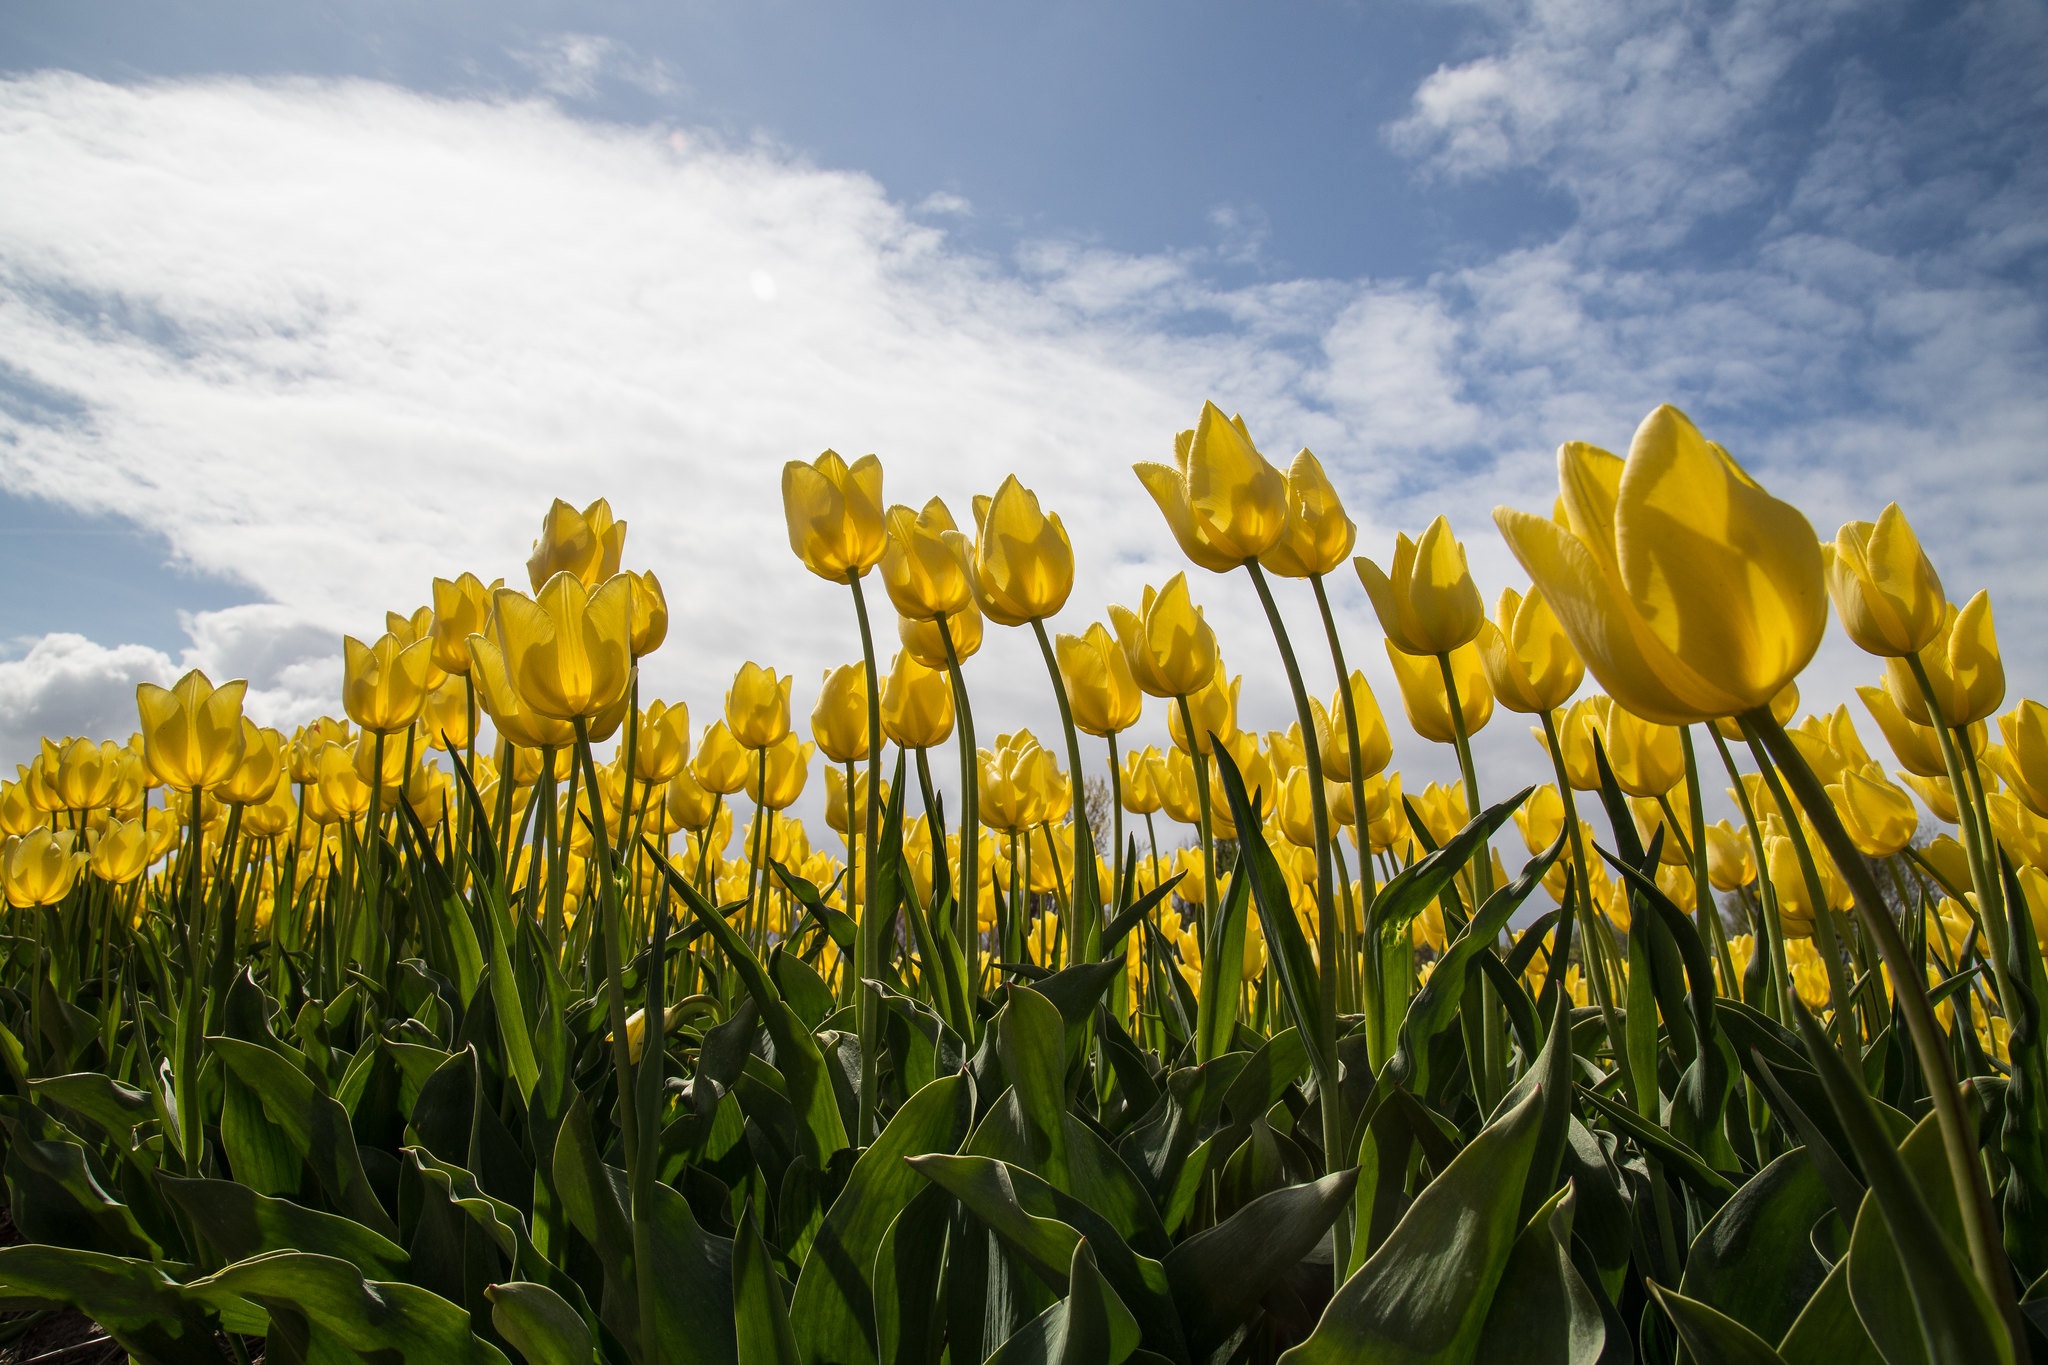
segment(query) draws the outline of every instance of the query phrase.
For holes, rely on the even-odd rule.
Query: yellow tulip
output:
[[[1770,496],[1719,446],[1707,441],[1685,415],[1667,405],[1650,414],[1636,432],[1627,461],[1578,442],[1559,450],[1560,484],[1568,525],[1502,507],[1494,515],[1513,552],[1544,592],[1565,632],[1606,691],[1639,716],[1671,725],[1739,714],[1767,704],[1811,659],[1826,625],[1827,605],[1820,549],[1810,525],[1797,509]]]
[[[976,498],[976,534],[971,542],[959,530],[942,533],[961,565],[976,604],[989,619],[1009,627],[1056,615],[1072,590],[1074,567],[1072,549],[1057,513],[1042,513],[1036,496],[1011,475],[1004,480],[993,499]]]
[[[407,778],[403,790],[404,799],[424,828],[430,832],[436,829],[446,816],[453,792],[453,777],[431,763],[417,766]]]
[[[112,885],[126,885],[140,878],[151,864],[152,842],[149,831],[141,820],[124,822],[114,819],[90,841],[89,866],[95,876]]]
[[[1861,769],[1844,768],[1839,782],[1829,785],[1826,790],[1853,843],[1866,857],[1881,858],[1894,855],[1909,844],[1918,827],[1918,817],[1910,796],[1886,780],[1881,769],[1873,764]]]
[[[905,652],[897,655],[891,664],[881,700],[882,727],[886,738],[906,749],[929,748],[943,743],[951,735],[954,722],[954,706],[951,686],[945,673],[929,668]]]
[[[285,778],[284,737],[278,730],[258,727],[244,717],[243,722],[244,758],[219,791],[219,799],[230,804],[249,806],[264,803]]]
[[[1607,715],[1612,705],[1611,698],[1597,694],[1571,703],[1559,718],[1555,728],[1569,786],[1578,791],[1597,791],[1601,786],[1595,756],[1594,740],[1604,735]],[[1549,741],[1542,727],[1530,727],[1530,734],[1548,754]]]
[[[587,591],[619,573],[627,524],[614,518],[608,502],[601,497],[580,512],[563,500],[555,499],[544,520],[541,538],[535,541],[527,564],[531,588],[536,594],[558,573],[566,572],[578,579]]]
[[[630,640],[632,656],[636,659],[652,654],[665,640],[669,625],[669,615],[665,594],[657,577],[651,570],[637,573],[629,570],[624,574],[632,583]]]
[[[1609,763],[1618,785],[1631,796],[1654,798],[1670,791],[1683,781],[1685,773],[1681,737],[1676,728],[1640,718],[1618,704],[1609,709],[1603,738]]]
[[[1523,714],[1542,714],[1563,705],[1580,686],[1585,668],[1538,588],[1532,587],[1526,597],[1505,588],[1499,600],[1496,621],[1483,622],[1477,639],[1488,682],[1500,704]]]
[[[1547,851],[1564,829],[1565,809],[1562,798],[1553,783],[1538,785],[1513,814],[1531,856]]]
[[[192,669],[169,690],[145,682],[137,687],[145,760],[164,786],[183,791],[204,790],[226,781],[243,759],[242,704],[247,687],[246,680],[233,680],[215,688],[202,672]]]
[[[1368,778],[1384,770],[1392,755],[1391,737],[1375,695],[1362,671],[1352,670],[1349,681],[1349,689],[1357,726],[1360,752],[1357,770],[1361,778]],[[1344,710],[1344,692],[1334,692],[1326,712],[1329,737],[1322,744],[1322,765],[1326,778],[1339,783],[1349,783],[1354,769]]]
[[[2030,865],[2018,869],[2018,878],[2028,910],[2032,931],[2039,949],[2048,954],[2048,872]]]
[[[884,585],[900,617],[923,622],[971,609],[972,595],[964,568],[946,540],[947,533],[959,530],[949,510],[941,498],[933,497],[918,513],[903,505],[890,506],[885,517],[887,541],[880,563]]]
[[[903,648],[926,667],[938,669],[947,667],[946,643],[950,637],[954,660],[963,663],[979,651],[984,635],[984,622],[980,612],[971,600],[963,609],[944,617],[942,635],[940,618],[917,620],[904,616],[898,617],[898,636]]]
[[[725,722],[733,737],[746,749],[759,750],[777,743],[790,732],[790,696],[793,679],[749,661],[742,665],[725,696]]]
[[[789,461],[782,471],[782,495],[790,548],[808,569],[822,577],[842,584],[865,574],[882,560],[886,544],[882,497],[883,469],[874,454],[863,455],[850,466],[836,452],[827,449],[814,462]]]
[[[1212,750],[1210,735],[1217,735],[1227,741],[1237,734],[1237,705],[1243,677],[1226,678],[1220,663],[1208,684],[1185,699],[1194,724],[1195,734],[1191,741],[1183,725],[1179,705],[1169,707],[1167,713],[1169,734],[1175,746],[1184,752],[1209,754]]]
[[[1994,763],[1999,775],[2019,799],[2038,815],[2048,816],[2048,708],[2031,699],[2023,699],[2014,709],[1999,717],[1999,725],[2005,743]]]
[[[1365,818],[1367,838],[1373,852],[1389,852],[1412,842],[1403,792],[1401,774],[1397,772],[1370,779],[1365,784],[1366,808]]]
[[[1998,841],[2017,862],[2048,869],[2048,820],[2035,815],[2010,793],[1992,792],[1985,797],[1993,833]]]
[[[72,830],[56,831],[36,830],[6,842],[4,858],[5,899],[18,909],[57,904],[68,895],[86,858],[72,850],[77,833]]]
[[[1973,890],[1975,884],[1970,855],[1956,839],[1946,834],[1936,835],[1921,852],[1921,856],[1948,886],[1964,891]]]
[[[837,764],[864,760],[869,756],[868,697],[865,670],[862,664],[844,664],[824,672],[822,689],[810,717],[811,736],[828,761]],[[750,701],[768,701],[768,684],[763,680],[753,685],[746,695]],[[737,680],[728,702],[728,717],[734,715],[732,697],[742,693],[743,683]],[[740,732],[738,722],[734,723],[735,734]],[[786,679],[782,694],[788,693]]]
[[[828,826],[844,839],[848,837],[847,783],[840,767],[828,766],[824,769],[825,787],[825,814]],[[852,837],[857,839],[865,834],[867,814],[868,772],[864,769],[856,769],[853,786]],[[886,806],[890,798],[888,782],[883,781],[879,789],[879,805]],[[918,820],[912,833],[926,829],[926,822]]]
[[[0,783],[0,835],[21,836],[43,825],[46,817],[33,803],[26,785],[19,781]]]
[[[1914,721],[1904,712],[1889,688],[1860,686],[1857,692],[1898,761],[1911,773],[1927,778],[1946,777],[1947,770],[1940,747],[1939,737],[1932,728]]]
[[[1148,815],[1162,809],[1163,759],[1155,745],[1125,753],[1121,766],[1121,798],[1124,809],[1132,815]]]
[[[392,734],[404,730],[418,718],[431,685],[432,647],[431,638],[405,642],[388,632],[369,646],[351,636],[344,636],[344,676],[342,694],[347,715],[366,732]]]
[[[1313,848],[1316,843],[1310,787],[1306,768],[1296,768],[1280,780],[1277,798],[1273,802],[1273,814],[1285,838],[1291,843],[1304,848]]]
[[[98,743],[85,739],[68,740],[60,750],[45,738],[42,742],[45,775],[65,809],[77,811],[98,809],[112,804],[121,780],[122,747],[109,740]]]
[[[1706,827],[1709,882],[1720,892],[1734,892],[1754,881],[1757,874],[1753,843],[1748,834],[1736,831],[1728,820],[1724,819]]]
[[[356,759],[358,746],[364,742],[359,740],[345,744],[329,744],[322,754],[317,788],[321,801],[340,820],[355,821],[368,811],[372,788],[358,770]]]
[[[420,721],[428,744],[451,753],[462,749],[472,740],[472,719],[468,685],[451,678],[430,692],[421,713]],[[468,673],[467,662],[463,672]]]
[[[1896,502],[1885,507],[1877,521],[1844,523],[1834,543],[1822,546],[1829,592],[1847,634],[1859,647],[1876,656],[1897,657],[1917,653],[1940,633],[1947,607],[1940,580]]]
[[[1654,880],[1661,891],[1676,905],[1688,913],[1695,912],[1697,903],[1696,883],[1688,866],[1682,862],[1660,861]]]
[[[432,623],[433,659],[436,667],[449,674],[460,676],[468,675],[470,664],[467,642],[469,636],[487,630],[492,594],[502,583],[501,579],[488,587],[474,574],[465,572],[454,580],[435,578],[432,583]]]
[[[1352,552],[1357,531],[1318,460],[1308,449],[1299,451],[1287,470],[1285,490],[1287,515],[1282,536],[1258,557],[1262,566],[1272,573],[1297,579],[1326,574],[1339,567]]]
[[[1898,776],[1922,801],[1938,821],[1952,825],[1959,823],[1959,810],[1953,790],[1945,778],[1920,776],[1900,770]]]
[[[1067,691],[1075,725],[1088,734],[1104,738],[1130,728],[1140,717],[1143,697],[1124,651],[1101,623],[1092,623],[1082,635],[1058,634],[1055,645],[1057,663]]]
[[[1690,807],[1683,788],[1670,791],[1668,798],[1677,817],[1677,824],[1673,826],[1666,820],[1662,806],[1657,800],[1638,796],[1631,799],[1629,803],[1640,839],[1647,850],[1660,828],[1664,831],[1659,848],[1659,859],[1662,864],[1677,865],[1688,862],[1687,844],[1690,840]]]
[[[1241,417],[1226,418],[1213,402],[1205,402],[1196,427],[1177,436],[1174,465],[1140,462],[1133,469],[1160,508],[1183,552],[1198,566],[1217,572],[1228,572],[1256,559],[1280,541],[1287,528],[1289,505],[1287,478],[1255,448]]]
[[[1432,841],[1439,846],[1445,843],[1469,822],[1470,816],[1463,788],[1458,783],[1445,786],[1431,781],[1416,797],[1414,804]]]
[[[287,752],[288,772],[291,781],[299,786],[318,781],[320,755],[328,743],[345,742],[350,738],[347,722],[330,717],[322,717],[295,730],[292,742]]]
[[[1144,590],[1139,611],[1112,604],[1109,614],[1133,678],[1144,692],[1164,699],[1192,694],[1209,685],[1220,664],[1214,632],[1205,620],[1202,609],[1191,602],[1184,573],[1177,573],[1157,593],[1148,585]]]
[[[1022,834],[1045,819],[1045,782],[1038,769],[1051,766],[1053,760],[1028,730],[998,736],[993,748],[978,751],[979,814],[983,824],[1000,834]]]
[[[714,810],[727,810],[721,803],[715,803],[715,794],[700,785],[690,769],[686,766],[667,782],[665,803],[670,821],[679,828],[692,831],[703,831],[714,818]]]
[[[65,809],[63,798],[54,786],[55,750],[45,740],[43,747],[50,752],[39,752],[25,768],[20,769],[20,781],[35,808],[47,814],[53,814]]]
[[[780,741],[759,751],[765,758],[765,781],[762,771],[762,760],[758,757],[749,767],[745,789],[748,797],[774,810],[785,809],[800,797],[806,783],[809,763],[816,747],[808,742],[799,742],[795,733],[784,733]]]
[[[1439,659],[1404,652],[1389,639],[1386,646],[1411,728],[1424,738],[1441,743],[1455,743],[1455,735]],[[1468,737],[1479,732],[1490,721],[1494,705],[1476,645],[1468,644],[1450,651],[1449,658],[1459,697],[1459,707]]]
[[[563,721],[591,718],[609,710],[627,695],[632,673],[631,634],[632,579],[615,573],[591,592],[574,573],[561,572],[546,581],[535,598],[502,588],[494,599],[495,630],[509,673],[523,703],[542,716]]]
[[[684,703],[670,704],[656,699],[642,713],[635,736],[634,777],[642,783],[658,784],[670,781],[684,771],[690,752],[690,734],[688,708]]]
[[[1939,631],[1918,655],[1932,687],[1941,722],[1954,726],[1967,726],[1993,715],[2004,699],[2006,679],[1996,639],[1988,593],[1980,590],[1960,611],[1950,603]],[[1904,659],[1887,659],[1887,689],[1908,718],[1924,726],[1936,723]]]
[[[1439,515],[1424,532],[1419,542],[1411,542],[1404,532],[1397,537],[1391,575],[1363,556],[1353,563],[1391,645],[1400,652],[1422,656],[1447,654],[1475,640],[1485,619],[1483,603],[1468,570],[1464,546],[1454,537],[1447,519]]]
[[[750,761],[745,750],[723,720],[714,722],[706,728],[691,766],[692,777],[708,792],[730,796],[743,788]],[[782,693],[786,705],[786,683]]]
[[[574,729],[570,722],[545,716],[530,708],[515,685],[506,656],[497,642],[481,634],[468,637],[472,663],[470,676],[475,686],[479,705],[491,718],[500,736],[516,746],[531,750],[563,750],[574,742]],[[332,742],[321,750],[320,763],[324,766],[326,749],[332,747]]]
[[[253,838],[270,839],[288,833],[296,822],[298,806],[289,783],[279,779],[273,787],[269,795],[261,802],[244,808],[242,827],[243,833]]]

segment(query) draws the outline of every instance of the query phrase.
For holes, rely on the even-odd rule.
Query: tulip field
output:
[[[1062,522],[1014,475],[959,523],[943,502],[890,504],[876,457],[791,462],[782,473],[793,585],[843,609],[845,663],[795,716],[791,678],[748,661],[718,706],[642,696],[638,666],[669,634],[663,589],[606,503],[549,510],[516,586],[465,573],[345,652],[333,716],[282,734],[243,716],[243,681],[141,686],[133,736],[51,738],[0,792],[0,878],[10,907],[0,977],[0,1355],[50,1364],[129,1356],[152,1365],[809,1365],[1158,1362],[1967,1363],[2048,1360],[2048,707],[2008,695],[1987,593],[1941,580],[1897,505],[1826,540],[1672,407],[1648,415],[1624,455],[1564,444],[1555,507],[1494,515],[1526,577],[1488,608],[1445,519],[1370,556],[1313,454],[1271,464],[1242,422],[1208,404],[1166,462],[1135,467],[1190,567],[1090,624]],[[1061,729],[1037,737],[973,706],[985,631],[1031,632]],[[1519,792],[1476,768],[1470,738],[1488,723],[1522,726],[1551,781]],[[1873,660],[1857,697],[1802,698],[1798,682],[1831,621]],[[1271,633],[1221,643],[1197,603],[1208,574],[1249,576]],[[1285,672],[1296,720],[1285,732],[1246,730],[1231,660]],[[1391,772],[1390,721],[1441,747],[1448,785]],[[1386,709],[1354,664],[1385,647],[1400,697]],[[789,812],[822,791],[826,828]]]

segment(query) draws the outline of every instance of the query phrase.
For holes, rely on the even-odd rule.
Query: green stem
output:
[[[1366,830],[1363,757],[1356,705],[1344,654],[1321,574],[1310,576],[1337,677],[1349,756],[1348,773],[1354,820],[1355,846],[1361,851],[1359,876],[1362,904],[1368,908],[1377,895]],[[1351,976],[1358,950],[1356,930],[1347,904],[1341,927],[1343,970],[1347,1001],[1356,1002],[1356,983]],[[1372,997],[1360,1005],[1369,1021],[1378,1017],[1376,974],[1367,975],[1366,983],[1374,986]]]
[[[1617,1059],[1617,1071],[1634,1104],[1633,1075],[1626,1063],[1621,1022],[1614,1003],[1610,961],[1592,900],[1591,885],[1581,823],[1577,817],[1574,790],[1569,780],[1553,711],[1541,712],[1541,721],[1561,798],[1578,881],[1575,909],[1579,919],[1582,959],[1587,968],[1585,974]]]
[[[1776,982],[1781,1021],[1790,1026],[1794,1018],[1792,1007],[1793,991],[1782,923],[1773,886],[1768,875],[1767,854],[1754,806],[1728,747],[1718,729],[1710,725],[1709,729],[1730,779],[1732,791],[1742,811],[1751,838],[1765,943]]]
[[[1709,876],[1702,788],[1690,726],[1679,727],[1685,763],[1685,779],[1690,811],[1692,868],[1695,884],[1695,917],[1706,924],[1711,943],[1730,989],[1740,993]]]
[[[978,905],[979,899],[979,802],[978,755],[970,705],[961,665],[945,614],[936,618],[954,698],[961,776],[959,899],[957,905],[960,944],[965,958],[969,1007],[980,997],[982,970],[979,947]]]
[[[1762,776],[1775,801],[1786,817],[1785,822],[1813,908],[1816,948],[1829,979],[1832,1011],[1828,1029],[1846,1048],[1852,1016],[1849,1006],[1849,985],[1834,931],[1824,884],[1801,823],[1779,777],[1776,765],[1761,740],[1752,734],[1749,741]],[[1768,876],[1768,867],[1761,867],[1760,874]],[[1833,815],[1832,803],[1828,804],[1829,815]]]
[[[1207,758],[1202,739],[1196,735],[1188,698],[1184,695],[1176,698],[1195,778],[1199,836],[1202,848],[1205,882],[1201,942],[1204,953],[1212,951],[1217,939],[1216,919],[1219,903]]]
[[[1075,863],[1067,938],[1075,963],[1094,962],[1100,937],[1100,896],[1095,886],[1094,845],[1087,815],[1083,767],[1068,694],[1049,638],[1041,618],[1033,618],[1031,623],[1056,695],[1069,759],[1069,771],[1073,789],[1073,817],[1075,829]]]
[[[622,979],[626,966],[615,876],[611,866],[609,843],[585,717],[575,719],[576,752],[597,818],[590,822],[593,847],[591,878],[595,886],[585,885],[585,914],[593,890],[597,896],[606,956],[604,986],[612,1032],[611,1052],[615,1071],[620,1130],[623,1136],[629,1181],[637,1185],[641,1169],[640,1129],[637,1117],[637,1096],[627,1032],[627,1010]],[[647,1020],[648,1028],[659,1028],[657,1021]],[[569,819],[577,818],[572,802]]]
[[[877,847],[879,837],[882,733],[880,714],[880,689],[873,638],[859,571],[850,571],[847,579],[854,601],[862,648],[868,715],[868,754],[869,777],[863,838],[863,892],[857,939],[855,991],[857,1030],[861,1046],[862,1083],[858,1103],[856,1145],[867,1145],[878,1134],[877,1105],[881,1043],[880,1000],[862,983],[879,972],[883,948],[880,918],[870,913],[876,902],[878,886]]]

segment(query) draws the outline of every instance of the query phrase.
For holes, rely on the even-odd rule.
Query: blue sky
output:
[[[811,680],[852,651],[841,600],[797,569],[781,542],[774,473],[825,445],[884,456],[893,499],[965,501],[1015,469],[1064,513],[1083,571],[1067,630],[1181,566],[1126,466],[1161,454],[1207,396],[1244,413],[1269,453],[1312,445],[1343,488],[1369,556],[1447,510],[1488,595],[1522,580],[1485,518],[1493,504],[1546,505],[1560,440],[1617,447],[1656,402],[1678,402],[1822,531],[1900,500],[1959,598],[1990,586],[2017,694],[2038,693],[2048,654],[2048,585],[2035,548],[2047,510],[2048,16],[2041,4],[1482,0],[1478,3],[945,6],[764,4],[106,4],[0,9],[0,156],[14,189],[0,204],[0,573],[0,748],[48,730],[123,733],[132,682],[192,663],[251,677],[255,707],[282,724],[333,706],[340,638],[423,599],[433,573],[515,574],[549,496],[608,496],[635,527],[628,552],[669,582],[679,633],[649,676],[708,715],[742,657],[780,663]],[[1282,724],[1286,702],[1248,590],[1204,576],[1196,583],[1247,682],[1247,720]],[[1026,641],[993,641],[985,688],[1004,717],[1051,724]],[[1353,654],[1398,709],[1362,592],[1339,589]],[[1809,690],[1830,703],[1875,670],[1831,636]],[[1536,753],[1504,719],[1485,738],[1511,770]],[[1421,772],[1449,766],[1412,738],[1396,757]]]

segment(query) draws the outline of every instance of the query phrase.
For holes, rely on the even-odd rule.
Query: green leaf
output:
[[[562,1297],[588,1322],[594,1320],[578,1283],[537,1250],[531,1239],[527,1223],[518,1208],[485,1192],[469,1170],[441,1161],[422,1147],[404,1148],[427,1187],[437,1189],[451,1204],[466,1214],[512,1268],[511,1274],[541,1284]]]
[[[969,1133],[973,1110],[973,1086],[964,1074],[939,1079],[915,1092],[854,1164],[846,1184],[825,1215],[799,1273],[791,1314],[801,1353],[813,1365],[862,1365],[876,1358],[873,1288],[870,1280],[878,1250],[888,1229],[927,1182],[905,1162],[909,1157],[956,1152]]]
[[[260,1194],[241,1184],[224,1180],[180,1178],[161,1172],[157,1178],[167,1196],[226,1262],[240,1261],[271,1252],[313,1247],[350,1262],[368,1279],[399,1279],[409,1259],[404,1247],[352,1220]]]
[[[1686,1350],[1699,1365],[1785,1365],[1783,1357],[1762,1338],[1741,1323],[1706,1304],[1652,1283],[1648,1285],[1650,1292],[1671,1319]]]
[[[1071,1257],[1067,1297],[1024,1326],[989,1357],[986,1365],[1121,1365],[1137,1347],[1141,1335],[1135,1320],[1097,1268],[1089,1243],[1084,1239],[1076,1242]]]
[[[200,1307],[187,1301],[162,1268],[148,1261],[67,1248],[32,1244],[0,1249],[0,1294],[13,1301],[28,1299],[76,1308],[94,1321],[137,1359],[162,1365],[221,1365],[213,1327]]]
[[[1242,981],[1243,955],[1252,878],[1250,866],[1241,860],[1229,883],[1217,915],[1214,945],[1205,945],[1202,960],[1195,1042],[1197,1063],[1204,1063],[1230,1050]]]
[[[58,1122],[12,1098],[6,1104],[17,1107],[7,1125],[10,1131],[5,1170],[12,1218],[27,1240],[120,1256],[150,1259],[161,1257],[162,1249],[142,1226],[128,1205],[104,1188],[91,1167],[84,1147]]]
[[[1832,1205],[1808,1148],[1800,1148],[1781,1155],[1743,1185],[1701,1230],[1691,1243],[1679,1289],[1686,1296],[1731,1317],[1767,1341],[1781,1341],[1826,1278],[1829,1267],[1814,1250],[1808,1233]]]
[[[335,1100],[317,1092],[311,1080],[278,1053],[255,1043],[219,1036],[207,1039],[220,1061],[257,1095],[266,1116],[281,1130],[340,1211],[380,1235],[395,1241],[399,1231],[372,1191],[362,1165],[347,1111]]]
[[[346,1260],[305,1252],[278,1252],[233,1264],[184,1288],[188,1299],[221,1308],[241,1299],[298,1315],[351,1351],[403,1365],[509,1365],[503,1353],[471,1332],[469,1311],[411,1284],[367,1280]]]
[[[733,1248],[733,1290],[738,1365],[802,1365],[781,1284],[749,1206],[741,1215]]]
[[[1481,812],[1441,847],[1401,871],[1381,887],[1367,913],[1367,942],[1376,942],[1380,933],[1403,929],[1452,885],[1457,874],[1470,862],[1480,844],[1501,828],[1534,788],[1526,789]]]
[[[1582,1084],[1578,1093],[1612,1122],[1617,1130],[1669,1165],[1672,1172],[1704,1194],[1717,1198],[1733,1194],[1737,1188],[1728,1178],[1712,1168],[1700,1155],[1651,1122]]]
[[[1559,1190],[1541,1205],[1516,1240],[1489,1307],[1476,1358],[1482,1361],[1513,1361],[1520,1365],[1597,1365],[1605,1351],[1607,1335],[1599,1303],[1571,1262],[1573,1208],[1569,1190]]]
[[[30,1081],[31,1092],[37,1098],[64,1106],[87,1118],[109,1137],[124,1146],[133,1145],[135,1127],[156,1118],[156,1105],[148,1093],[123,1084],[107,1075],[87,1072]]]
[[[597,1358],[590,1330],[577,1311],[546,1285],[532,1282],[514,1281],[486,1287],[494,1327],[520,1354],[529,1365],[593,1365]]]
[[[1520,1230],[1518,1216],[1532,1159],[1542,1141],[1546,1106],[1566,1100],[1538,1087],[1486,1128],[1421,1193],[1387,1239],[1332,1297],[1311,1337],[1281,1357],[1292,1365],[1346,1365],[1350,1362],[1442,1362],[1453,1365],[1474,1360],[1490,1304]]]
[[[1848,1288],[1848,1265],[1846,1257],[1832,1268],[1777,1347],[1787,1365],[1886,1365],[1857,1314]]]
[[[1194,1235],[1173,1250],[1163,1262],[1192,1359],[1205,1360],[1247,1322],[1277,1281],[1302,1262],[1346,1209],[1357,1186],[1358,1172],[1354,1169],[1332,1174],[1312,1183],[1283,1188],[1254,1199],[1225,1222]]]

